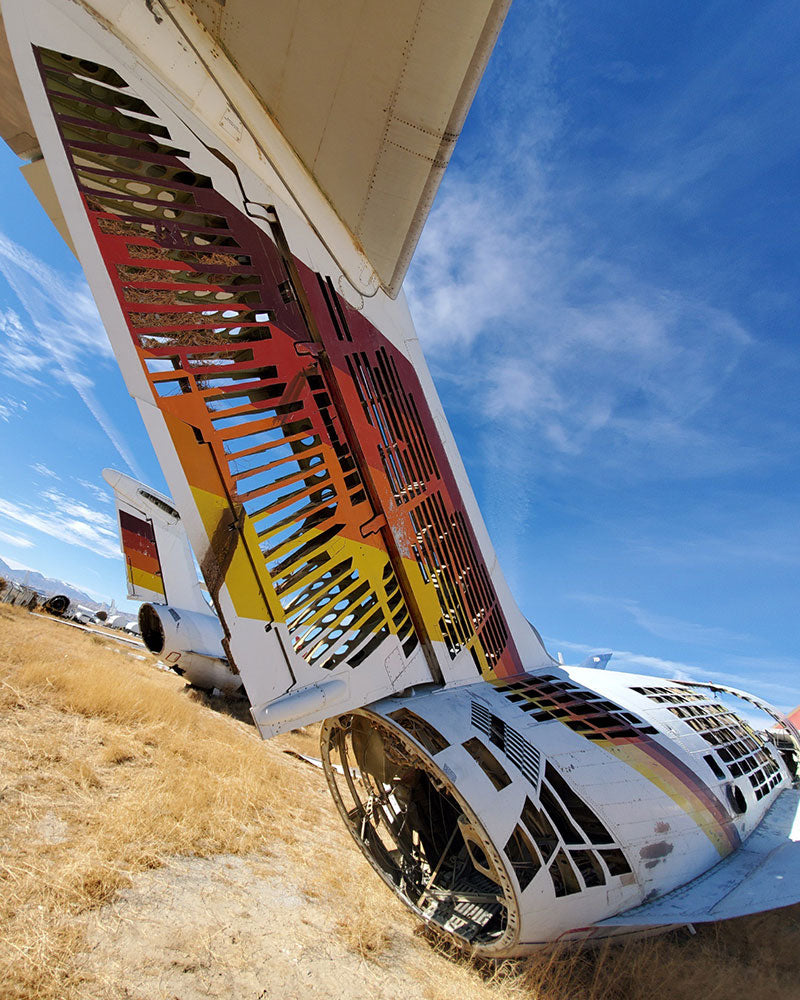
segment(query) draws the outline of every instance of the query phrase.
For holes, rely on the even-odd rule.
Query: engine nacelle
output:
[[[653,679],[570,668],[556,676],[530,675],[507,684],[485,682],[385,699],[366,708],[325,721],[322,733],[322,757],[331,791],[346,825],[373,867],[412,911],[478,955],[497,958],[526,952],[554,940],[596,940],[631,930],[614,924],[613,917],[691,881],[739,846],[791,778],[777,753],[750,730],[720,757],[718,719],[732,733],[737,723],[705,709],[703,696],[660,685]]]
[[[222,644],[223,632],[217,616],[158,604],[146,603],[140,606],[138,621],[142,639],[148,651],[160,657],[168,666],[194,686],[209,690],[215,688],[230,694],[241,687],[241,677],[229,666]]]

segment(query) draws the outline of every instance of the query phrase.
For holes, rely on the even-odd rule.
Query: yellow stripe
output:
[[[730,842],[723,832],[718,821],[703,802],[667,768],[660,764],[640,748],[632,744],[616,745],[604,740],[600,745],[609,752],[636,770],[670,797],[700,827],[722,857],[727,856],[731,850]]]
[[[130,583],[136,589],[144,589],[160,595],[164,596],[165,592],[162,580],[160,576],[144,571],[129,564],[127,566],[128,571],[127,575]]]

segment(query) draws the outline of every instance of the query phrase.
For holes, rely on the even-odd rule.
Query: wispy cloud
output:
[[[704,46],[703,59],[686,65],[685,72],[673,75],[674,84],[661,106],[651,106],[631,123],[630,136],[636,137],[630,150],[630,167],[618,174],[619,193],[641,200],[669,202],[682,212],[696,212],[729,193],[719,185],[720,176],[735,175],[739,184],[764,172],[764,168],[796,154],[796,131],[786,127],[786,108],[800,81],[800,73],[795,56],[796,34],[788,23],[783,3],[766,3],[753,8],[745,29],[726,44]],[[769,77],[765,76],[765,64],[770,66]]]
[[[43,463],[38,462],[29,466],[40,475],[48,478],[61,479],[56,472],[55,472]]]
[[[27,401],[16,399],[9,397],[0,397],[0,421],[9,422],[14,416],[20,416],[26,412],[27,408]],[[0,323],[2,318],[0,314]]]
[[[523,447],[529,458],[593,453],[593,463],[612,468],[620,465],[620,445],[626,448],[626,460],[658,445],[658,457],[673,460],[672,472],[687,475],[697,470],[746,465],[754,456],[719,444],[693,418],[713,401],[748,348],[751,338],[736,317],[680,290],[645,280],[621,263],[594,255],[558,221],[539,218],[511,192],[484,175],[478,180],[460,177],[448,183],[424,233],[407,288],[419,331],[435,365],[439,358],[459,359],[455,379],[461,395],[478,402],[489,424],[488,435],[512,450],[515,459]]]
[[[642,607],[638,601],[630,598],[616,598],[603,595],[584,593],[568,594],[571,599],[596,608],[605,608],[628,615],[639,626],[654,636],[672,641],[717,646],[724,643],[740,643],[750,641],[753,637],[740,633],[736,633],[724,628],[688,621],[675,617],[658,613]]]
[[[95,510],[83,503],[54,490],[47,490],[42,497],[44,503],[35,507],[29,504],[22,504],[0,498],[0,516],[4,517],[66,543],[84,548],[104,558],[117,559],[120,555],[116,524],[106,512]]]
[[[33,542],[22,536],[12,534],[4,531],[0,531],[0,542],[4,542],[20,548],[31,548],[35,547]]]
[[[53,378],[72,387],[81,398],[129,468],[141,478],[136,462],[123,437],[93,390],[95,385],[85,372],[96,372],[99,364],[107,363],[112,357],[111,349],[88,287],[82,279],[76,280],[65,277],[0,232],[0,270],[28,316],[25,321],[15,309],[8,308],[0,313],[0,334],[4,340],[4,362],[7,371],[19,381],[40,388],[51,383]]]
[[[76,481],[89,492],[92,493],[96,500],[104,503],[111,504],[111,499],[106,488],[105,490],[96,484],[82,479],[77,479]]]

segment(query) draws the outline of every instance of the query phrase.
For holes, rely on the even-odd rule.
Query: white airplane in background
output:
[[[224,635],[218,618],[206,600],[196,572],[189,542],[178,512],[169,498],[115,470],[105,469],[102,476],[114,491],[129,599],[142,602],[138,618],[138,629],[146,648],[195,687],[232,693],[241,687],[241,678],[229,665],[221,643]]]
[[[1,0],[13,65],[6,55],[0,131],[26,162],[25,176],[78,252],[131,395],[136,399],[217,614],[228,668],[240,677],[264,738],[323,719],[321,752],[330,788],[348,830],[375,869],[411,910],[459,944],[486,958],[521,954],[553,939],[582,942],[753,912],[800,901],[800,827],[795,776],[780,751],[701,687],[556,662],[521,613],[503,577],[419,346],[400,285],[506,10],[505,0],[423,0],[395,5],[348,0],[326,5],[274,0]],[[166,639],[169,614],[150,601]],[[193,614],[202,610],[181,596],[174,603]]]

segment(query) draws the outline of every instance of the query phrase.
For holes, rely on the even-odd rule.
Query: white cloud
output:
[[[713,401],[752,341],[740,323],[729,314],[677,290],[644,282],[630,269],[581,248],[565,226],[549,218],[491,177],[474,180],[459,177],[446,183],[420,243],[407,287],[418,330],[434,364],[444,356],[451,371],[458,357],[456,383],[471,403],[480,399],[490,436],[513,449],[512,462],[519,454],[520,433],[525,433],[524,450],[531,459],[545,454],[578,455],[592,450],[592,461],[614,466],[620,444],[640,455],[656,442],[661,455],[673,456],[683,472],[749,460],[748,454],[720,453],[719,442],[700,429],[692,419]],[[601,438],[607,447],[596,449]]]
[[[57,473],[56,473],[43,463],[38,462],[29,466],[38,474],[49,478],[60,479]]]
[[[0,542],[4,542],[21,548],[31,548],[35,547],[33,542],[22,536],[12,534],[4,531],[0,531]]]
[[[19,416],[23,414],[27,411],[27,402],[9,397],[0,397],[0,421],[9,422],[15,416]]]
[[[93,495],[98,500],[104,503],[111,503],[111,499],[107,490],[105,490],[96,484],[82,479],[77,479],[76,481]]]
[[[641,627],[656,637],[674,641],[717,646],[724,643],[737,644],[750,641],[753,637],[719,627],[705,625],[650,611],[642,607],[638,601],[628,598],[615,598],[604,595],[588,594],[571,594],[570,598],[595,607],[606,607],[616,612],[622,612],[628,615]]]
[[[0,270],[28,315],[29,321],[24,321],[14,309],[0,310],[0,334],[4,340],[4,365],[16,380],[32,386],[52,388],[53,379],[71,386],[79,395],[129,468],[141,478],[136,462],[123,436],[117,429],[93,390],[94,384],[85,371],[98,372],[99,366],[111,360],[112,351],[86,281],[66,278],[0,232]]]
[[[35,507],[0,498],[0,515],[11,520],[69,544],[85,548],[102,557],[115,559],[121,557],[115,521],[104,512],[94,510],[81,502],[68,497],[54,490],[43,493],[43,498],[50,505]]]

